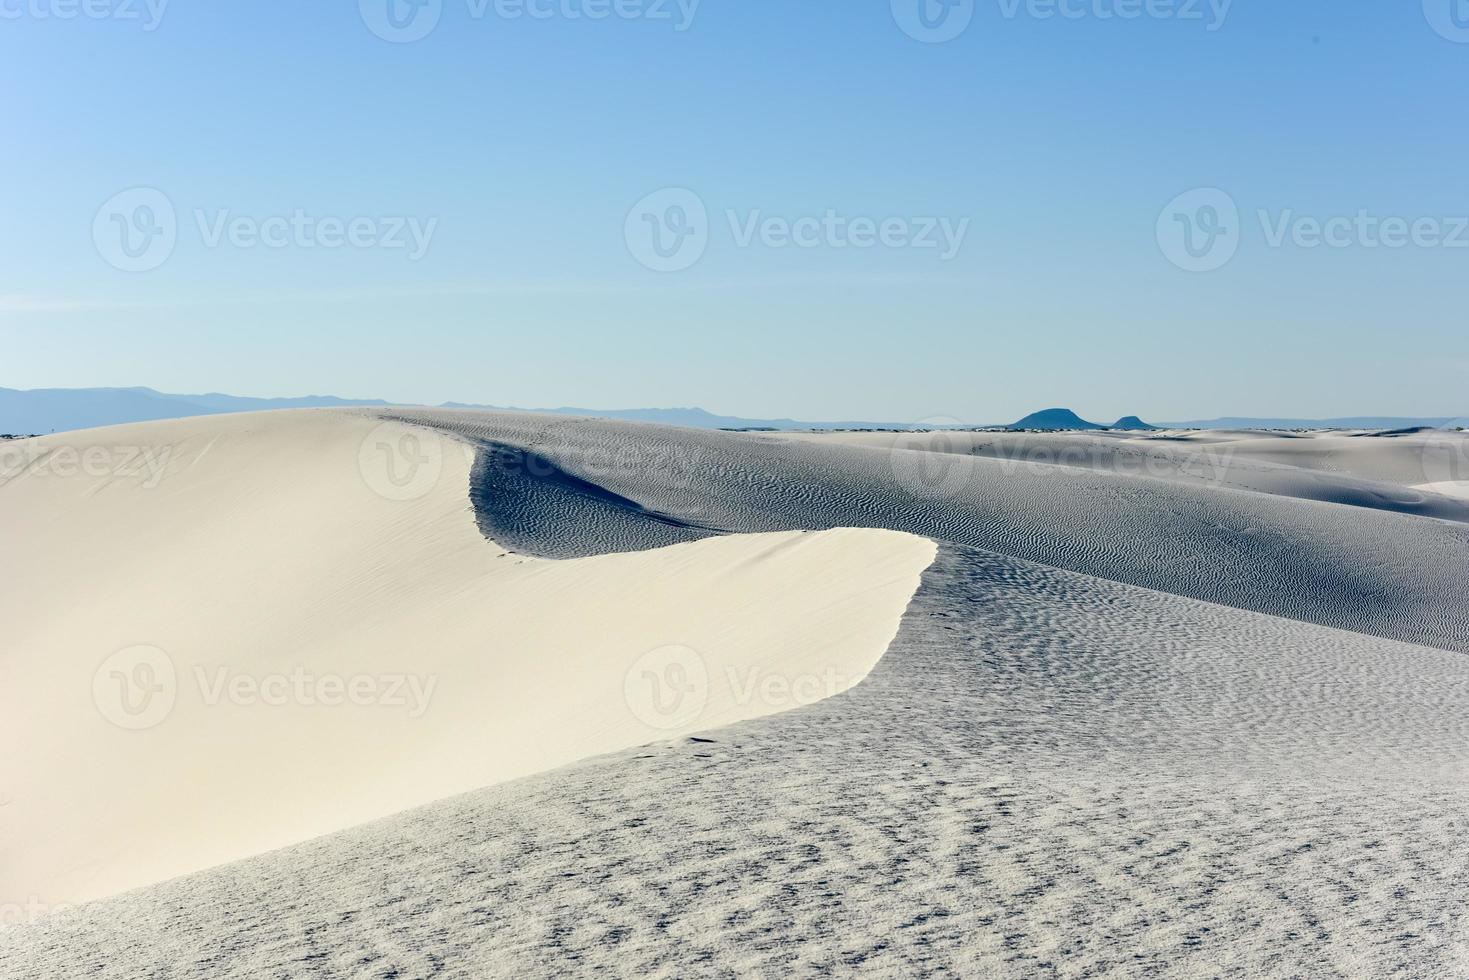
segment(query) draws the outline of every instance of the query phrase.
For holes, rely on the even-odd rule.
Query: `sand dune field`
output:
[[[1469,530],[1462,498],[1420,486],[1452,482],[1462,434],[1063,436],[724,433],[517,413],[350,410],[270,413],[129,426],[29,441],[34,459],[0,485],[0,525],[29,576],[4,599],[6,734],[48,731],[35,755],[3,763],[4,902],[44,907],[0,930],[0,975],[191,977],[782,976],[1464,976],[1469,968]],[[205,697],[218,666],[258,679],[304,664],[319,676],[420,677],[419,702],[273,705]],[[61,448],[170,447],[160,479],[56,472]],[[163,719],[110,693],[143,679],[158,689],[160,662],[176,676]],[[1234,448],[1205,471],[1200,448]]]

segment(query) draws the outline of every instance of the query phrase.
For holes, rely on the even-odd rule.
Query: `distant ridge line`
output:
[[[438,406],[403,406],[480,410],[517,411],[594,417],[696,428],[780,431],[828,430],[1025,429],[1094,431],[1108,429],[1139,431],[1166,428],[1191,429],[1306,429],[1310,428],[1391,429],[1469,425],[1465,417],[1404,417],[1370,416],[1324,419],[1230,417],[1150,425],[1136,416],[1125,416],[1109,426],[1086,420],[1067,408],[1046,409],[1009,424],[972,424],[955,422],[892,422],[858,421],[808,422],[786,418],[760,419],[715,414],[698,407],[606,409],[571,407],[540,409],[448,402]],[[311,395],[293,398],[256,398],[219,393],[171,394],[144,387],[110,387],[100,388],[19,390],[0,387],[0,433],[34,434],[212,414],[310,407],[387,407],[396,404],[382,399],[350,399],[327,395]]]

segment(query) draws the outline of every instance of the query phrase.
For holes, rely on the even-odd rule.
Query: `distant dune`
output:
[[[789,434],[786,438],[875,448],[993,459],[1003,473],[1036,476],[1055,464],[1112,474],[1127,479],[1164,480],[1204,487],[1221,487],[1469,523],[1469,506],[1453,482],[1425,482],[1426,476],[1469,472],[1469,435],[1430,431],[1383,439],[1363,438],[1357,433],[1310,432],[1306,433],[1144,430],[1107,432],[953,432],[931,433],[860,432],[811,435]],[[983,478],[973,463],[952,460],[947,467],[932,467],[952,480],[954,471],[970,471],[971,478]]]
[[[1466,417],[1413,417],[1358,416],[1318,419],[1266,417],[1225,417],[1203,420],[1160,423],[1164,428],[1191,429],[1229,429],[1240,430],[1263,429],[1362,429],[1385,430],[1424,427],[1435,428],[1454,425],[1463,425]]]

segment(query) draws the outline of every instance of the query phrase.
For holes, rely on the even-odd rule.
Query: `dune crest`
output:
[[[409,426],[328,409],[141,423],[25,441],[9,447],[0,474],[0,529],[15,576],[0,598],[6,632],[0,714],[8,744],[30,746],[4,762],[0,830],[14,846],[0,865],[0,897],[50,906],[100,897],[313,837],[430,801],[601,754],[799,707],[855,686],[883,655],[936,547],[926,539],[899,532],[863,529],[731,535],[635,553],[554,562],[509,553],[481,536],[468,497],[474,447]]]

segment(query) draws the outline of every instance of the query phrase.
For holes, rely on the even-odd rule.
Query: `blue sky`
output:
[[[92,15],[66,18],[83,0],[0,0],[0,82],[7,92],[3,231],[0,235],[0,386],[147,385],[165,390],[604,407],[691,405],[754,417],[998,420],[1059,403],[1095,416],[1469,414],[1469,133],[1461,103],[1469,76],[1469,1],[1371,3],[1145,0],[967,0],[947,15],[931,0],[927,21],[958,35],[939,44],[912,37],[919,0],[849,4],[667,0],[428,0],[421,40],[386,40],[385,0],[221,4],[176,0],[85,0]],[[655,230],[678,249],[663,272],[647,238]],[[1334,244],[1310,245],[1325,225]]]

